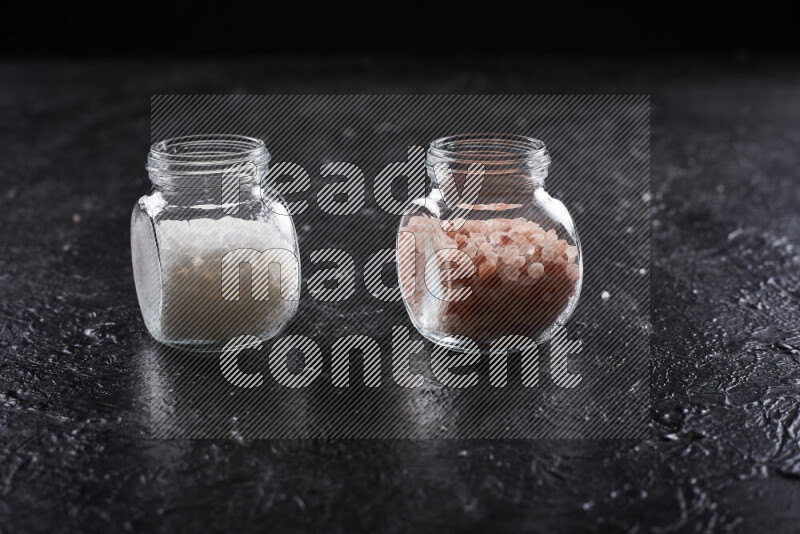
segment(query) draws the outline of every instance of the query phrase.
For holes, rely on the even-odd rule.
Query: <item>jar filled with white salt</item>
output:
[[[426,169],[433,187],[428,196],[413,201],[401,220],[397,252],[398,273],[406,308],[415,327],[428,339],[455,350],[482,350],[502,337],[519,347],[529,339],[531,344],[547,340],[572,314],[580,295],[583,267],[580,242],[573,220],[563,203],[549,195],[544,186],[551,158],[543,142],[529,137],[503,134],[467,134],[438,139],[429,146],[426,158]]]
[[[131,225],[132,260],[137,296],[146,327],[155,339],[164,344],[196,350],[219,350],[238,336],[255,336],[264,340],[277,335],[297,310],[300,274],[298,245],[294,225],[285,203],[278,193],[265,185],[270,156],[262,140],[232,135],[200,135],[166,140],[153,144],[146,163],[153,191],[139,199],[133,210]]]

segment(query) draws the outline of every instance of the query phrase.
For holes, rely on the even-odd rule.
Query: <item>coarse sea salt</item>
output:
[[[295,251],[291,228],[282,228],[273,221],[247,220],[231,217],[217,219],[161,220],[151,224],[152,218],[141,217],[132,224],[132,248],[137,289],[145,320],[156,338],[165,343],[180,342],[224,343],[239,335],[270,336],[282,328],[297,308],[297,300],[284,299],[278,286],[297,283],[299,266],[293,262],[282,262],[279,269],[269,266],[272,281],[267,299],[258,300],[253,297],[254,284],[253,267],[242,263],[239,270],[239,291],[236,299],[224,298],[222,293],[223,257],[230,252],[244,249],[258,252],[274,249]]]

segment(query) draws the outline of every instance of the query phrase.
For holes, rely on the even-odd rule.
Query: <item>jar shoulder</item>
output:
[[[515,234],[535,233],[541,230],[561,239],[568,244],[580,248],[580,243],[574,222],[565,204],[542,188],[538,188],[525,202],[510,203],[500,200],[487,204],[477,204],[473,206],[458,206],[454,209],[435,193],[415,200],[410,203],[400,221],[399,232],[410,231],[420,233],[424,239],[447,242],[440,234],[445,234],[463,244],[464,239],[458,237],[455,233],[466,234],[476,233],[479,237],[489,239],[493,233],[496,239],[516,239]],[[509,234],[508,238],[504,238],[502,234]]]
[[[143,196],[134,204],[131,219],[132,236],[138,235],[147,227],[153,232],[155,240],[161,245],[177,246],[182,243],[193,243],[208,248],[226,247],[263,249],[268,248],[283,248],[296,251],[298,247],[296,233],[292,218],[285,204],[279,200],[251,202],[229,206],[224,209],[218,205],[189,207],[167,203],[157,191]]]
[[[504,202],[502,198],[490,203],[473,205],[459,204],[453,207],[447,203],[439,192],[435,190],[429,195],[412,200],[407,206],[403,215],[404,220],[414,215],[446,219],[455,217],[480,220],[490,219],[515,218],[549,219],[556,225],[574,227],[573,220],[566,205],[559,199],[550,195],[544,188],[537,188],[526,202]]]

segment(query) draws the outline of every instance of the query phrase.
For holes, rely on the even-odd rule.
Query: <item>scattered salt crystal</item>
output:
[[[611,296],[609,292],[607,291],[603,291],[601,294],[601,299],[604,300],[608,300],[610,297]]]
[[[728,240],[732,240],[734,239],[743,233],[745,231],[741,228],[739,228],[735,230],[729,233],[728,232],[727,238]]]

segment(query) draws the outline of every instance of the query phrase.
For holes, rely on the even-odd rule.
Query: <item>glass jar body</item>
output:
[[[555,328],[565,323],[577,305],[583,279],[583,261],[579,237],[572,219],[564,204],[549,195],[544,188],[543,176],[535,181],[527,181],[523,193],[512,191],[506,197],[495,189],[486,203],[467,205],[468,213],[453,210],[454,203],[445,201],[442,189],[435,187],[427,197],[413,201],[401,220],[398,238],[398,272],[407,311],[417,331],[436,343],[459,351],[487,350],[491,343],[516,335],[515,345],[540,343],[550,338]]]
[[[151,193],[140,198],[134,207],[131,220],[131,245],[134,277],[139,304],[146,327],[156,340],[167,345],[194,350],[218,351],[240,335],[267,339],[277,335],[296,312],[298,305],[296,295],[287,295],[286,291],[257,292],[259,286],[285,289],[286,284],[300,283],[299,261],[284,265],[258,265],[263,251],[285,250],[299,260],[296,232],[285,203],[276,192],[263,190],[254,176],[248,175],[224,201],[217,177],[193,177],[191,188],[184,182],[164,185],[165,180],[151,176],[155,186]],[[224,285],[232,283],[234,291],[224,292]],[[267,168],[258,167],[259,177]]]

